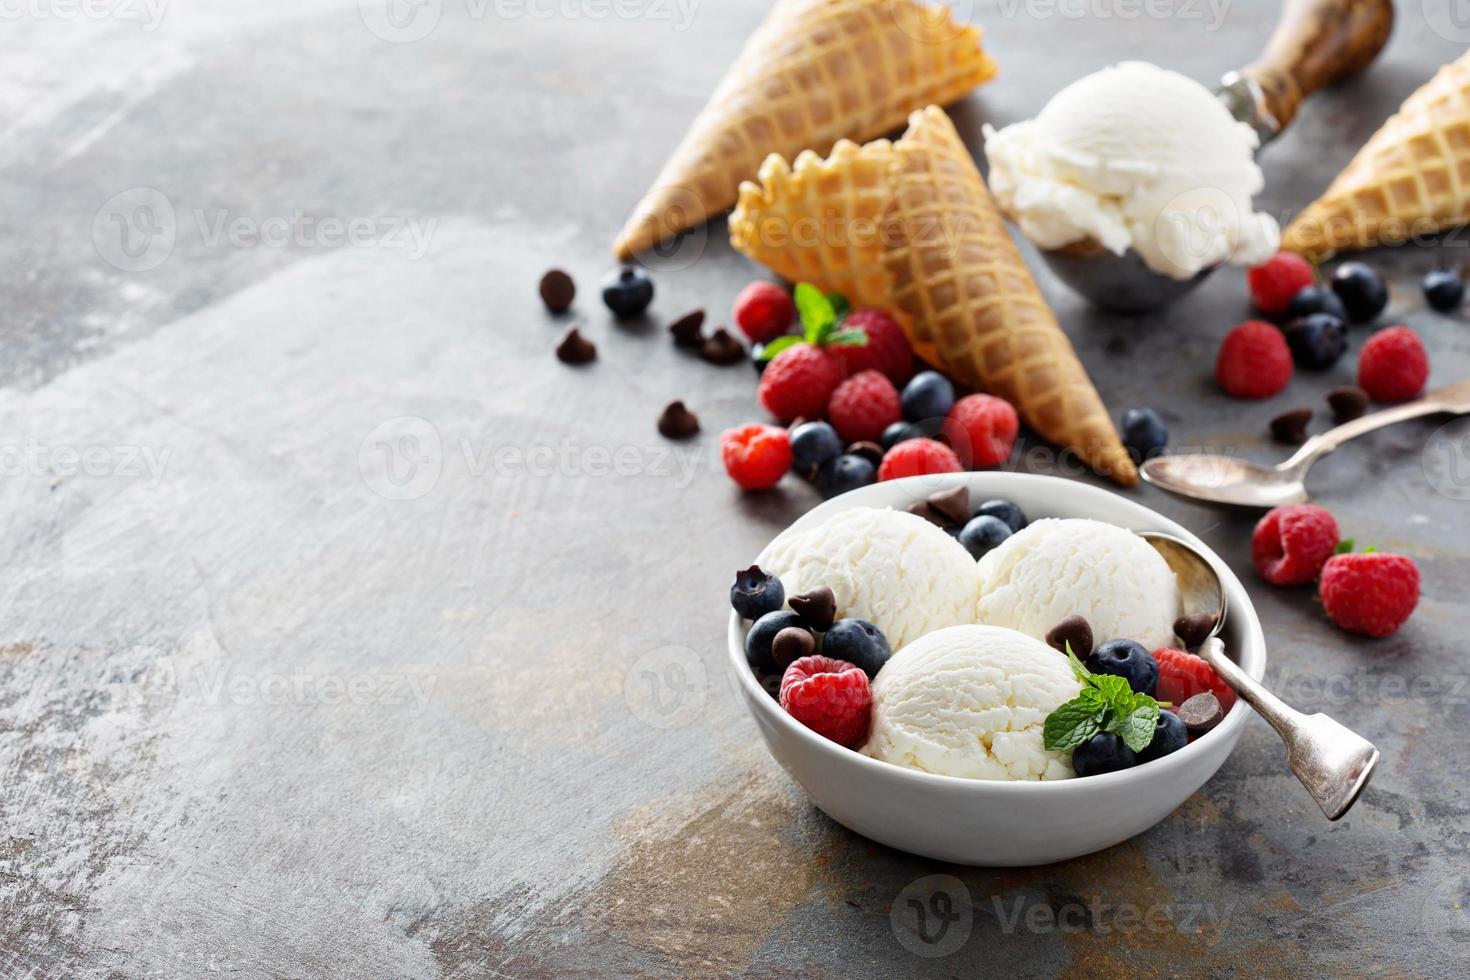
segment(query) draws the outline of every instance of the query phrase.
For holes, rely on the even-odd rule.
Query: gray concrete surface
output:
[[[1409,423],[1364,440],[1321,465],[1312,487],[1358,541],[1412,553],[1424,570],[1424,602],[1400,634],[1378,643],[1348,639],[1325,620],[1310,591],[1276,591],[1248,576],[1248,519],[1133,491],[1202,534],[1245,575],[1269,630],[1273,682],[1302,708],[1328,710],[1378,741],[1385,755],[1373,787],[1346,820],[1329,826],[1283,767],[1280,744],[1256,721],[1219,775],[1163,824],[1110,851],[1054,867],[1000,872],[924,862],[862,840],[819,814],[766,755],[723,673],[724,593],[730,573],[814,499],[804,486],[742,498],[719,471],[713,433],[756,413],[749,367],[712,368],[670,347],[661,324],[696,305],[722,313],[754,270],[727,248],[721,223],[665,272],[648,322],[615,327],[593,296],[616,228],[761,14],[759,2],[503,5],[433,0],[388,31],[378,2],[116,4],[7,7],[0,71],[1,439],[6,469],[0,484],[0,975],[19,977],[905,976],[1250,974],[1463,975],[1468,967],[1465,744],[1470,693],[1463,641],[1469,424]],[[981,24],[1004,74],[953,110],[973,148],[982,123],[1023,119],[1069,79],[1122,57],[1143,57],[1208,80],[1259,50],[1277,6],[1264,0],[1158,5],[991,2],[958,5]],[[1263,405],[1227,401],[1209,381],[1217,339],[1248,312],[1241,273],[1228,270],[1169,313],[1126,320],[1090,313],[1040,275],[1111,406],[1157,405],[1181,446],[1221,446],[1267,460],[1266,419],[1350,377],[1352,358]],[[1384,58],[1364,79],[1324,95],[1265,157],[1272,212],[1301,207],[1409,91],[1470,40],[1439,6],[1407,2]],[[1461,261],[1463,239],[1378,258],[1396,276],[1392,318],[1422,330],[1440,382],[1470,373],[1467,322],[1423,312],[1413,282],[1437,261]],[[597,364],[571,371],[550,356],[560,326],[539,308],[534,283],[553,264],[573,271],[584,292],[571,316],[602,349]],[[654,433],[657,410],[677,396],[702,415],[705,436],[673,447]],[[910,898],[942,912],[941,890],[962,915],[939,946],[914,940]]]

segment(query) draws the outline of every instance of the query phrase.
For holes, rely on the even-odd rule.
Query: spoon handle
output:
[[[1350,439],[1385,426],[1430,414],[1443,413],[1470,414],[1470,379],[1429,392],[1422,398],[1363,416],[1311,437],[1289,458],[1277,467],[1281,472],[1305,467],[1318,458],[1334,450]]]

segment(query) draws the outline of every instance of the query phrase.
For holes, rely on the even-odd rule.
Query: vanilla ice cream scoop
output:
[[[977,566],[979,585],[976,619],[981,623],[1010,628],[1039,639],[1066,617],[1075,613],[1088,620],[1097,644],[1116,639],[1134,639],[1152,651],[1174,643],[1173,624],[1182,611],[1178,580],[1161,555],[1145,540],[1127,530],[1108,523],[1084,519],[1038,519],[984,556]]]
[[[929,773],[977,779],[1018,780],[1058,779],[1074,776],[1068,753],[1048,752],[1043,746],[1043,728],[1047,714],[1078,695],[1081,685],[1064,657],[1041,641],[1007,628],[962,624],[922,636],[882,667],[873,684],[872,730],[863,752],[876,759]]]
[[[881,629],[894,652],[930,631],[973,621],[977,565],[962,545],[944,531],[923,518],[902,511],[860,507],[842,511],[815,528],[772,543],[757,561],[762,569],[781,578],[787,596],[824,586],[833,590],[838,618],[861,617]]]

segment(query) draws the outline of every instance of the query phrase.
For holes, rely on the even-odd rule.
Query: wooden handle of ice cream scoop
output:
[[[1286,0],[1281,18],[1261,57],[1240,72],[1259,86],[1265,109],[1278,133],[1290,123],[1304,98],[1335,82],[1351,77],[1367,67],[1386,43],[1395,17],[1392,0]]]

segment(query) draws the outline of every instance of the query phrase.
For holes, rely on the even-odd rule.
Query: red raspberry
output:
[[[821,735],[846,747],[856,749],[866,741],[869,729],[872,698],[868,678],[862,670],[851,663],[817,655],[801,658],[787,667],[781,679],[779,700],[781,707],[796,720]]]
[[[1305,504],[1282,506],[1272,509],[1257,523],[1252,536],[1251,547],[1252,559],[1258,574],[1274,585],[1302,585],[1315,580],[1327,560],[1333,555],[1339,540],[1339,528],[1331,514],[1320,506]]]
[[[957,456],[948,446],[930,438],[912,438],[898,443],[888,450],[881,462],[878,473],[878,481],[883,481],[905,477],[942,473],[961,472],[963,468]]]
[[[1159,678],[1155,694],[1157,700],[1171,702],[1176,708],[1190,697],[1208,691],[1213,692],[1219,701],[1223,711],[1229,711],[1236,700],[1236,694],[1207,662],[1195,655],[1181,650],[1165,648],[1154,651],[1153,655],[1159,669]]]
[[[865,370],[844,380],[834,392],[828,406],[828,417],[845,442],[878,441],[887,426],[901,419],[902,412],[899,391],[889,379],[876,370]]]
[[[737,296],[732,311],[732,318],[740,329],[752,342],[763,343],[786,333],[790,327],[795,313],[793,300],[786,290],[773,283],[765,281],[754,281],[745,287]]]
[[[1360,354],[1358,368],[1358,386],[1367,392],[1374,401],[1381,402],[1405,401],[1416,397],[1422,390],[1428,377],[1429,369],[1427,355],[1423,344],[1414,331],[1405,326],[1393,326],[1377,332],[1367,340]]]
[[[1373,637],[1385,637],[1395,632],[1412,614],[1420,594],[1420,574],[1414,561],[1406,556],[1390,553],[1367,552],[1337,555],[1328,560],[1321,573],[1320,593],[1327,616],[1343,629]]]
[[[949,413],[943,430],[947,440],[962,463],[968,468],[994,467],[1005,461],[1009,456],[1019,431],[1019,420],[1015,408],[1004,399],[986,394],[973,394],[958,400]]]
[[[1253,320],[1240,323],[1226,337],[1220,349],[1216,364],[1216,378],[1226,393],[1239,398],[1260,399],[1271,397],[1285,388],[1292,376],[1293,360],[1284,336],[1276,327],[1263,321]]]
[[[1279,252],[1264,263],[1249,270],[1247,276],[1252,302],[1261,311],[1273,316],[1282,314],[1298,291],[1314,283],[1315,276],[1313,266],[1299,255],[1288,252]]]
[[[903,329],[886,313],[878,309],[866,308],[853,311],[843,323],[843,329],[857,329],[866,332],[868,343],[862,346],[835,345],[832,350],[841,358],[850,374],[870,369],[879,371],[895,384],[900,386],[907,382],[914,372],[914,355]]]
[[[758,390],[758,401],[776,418],[785,421],[800,417],[820,418],[824,413],[832,395],[844,377],[842,363],[826,349],[804,344],[798,344],[780,353],[769,363],[761,377]]]
[[[729,476],[745,490],[765,489],[774,486],[791,467],[792,453],[788,430],[778,426],[756,423],[752,423],[722,431],[719,441],[723,462]]]

